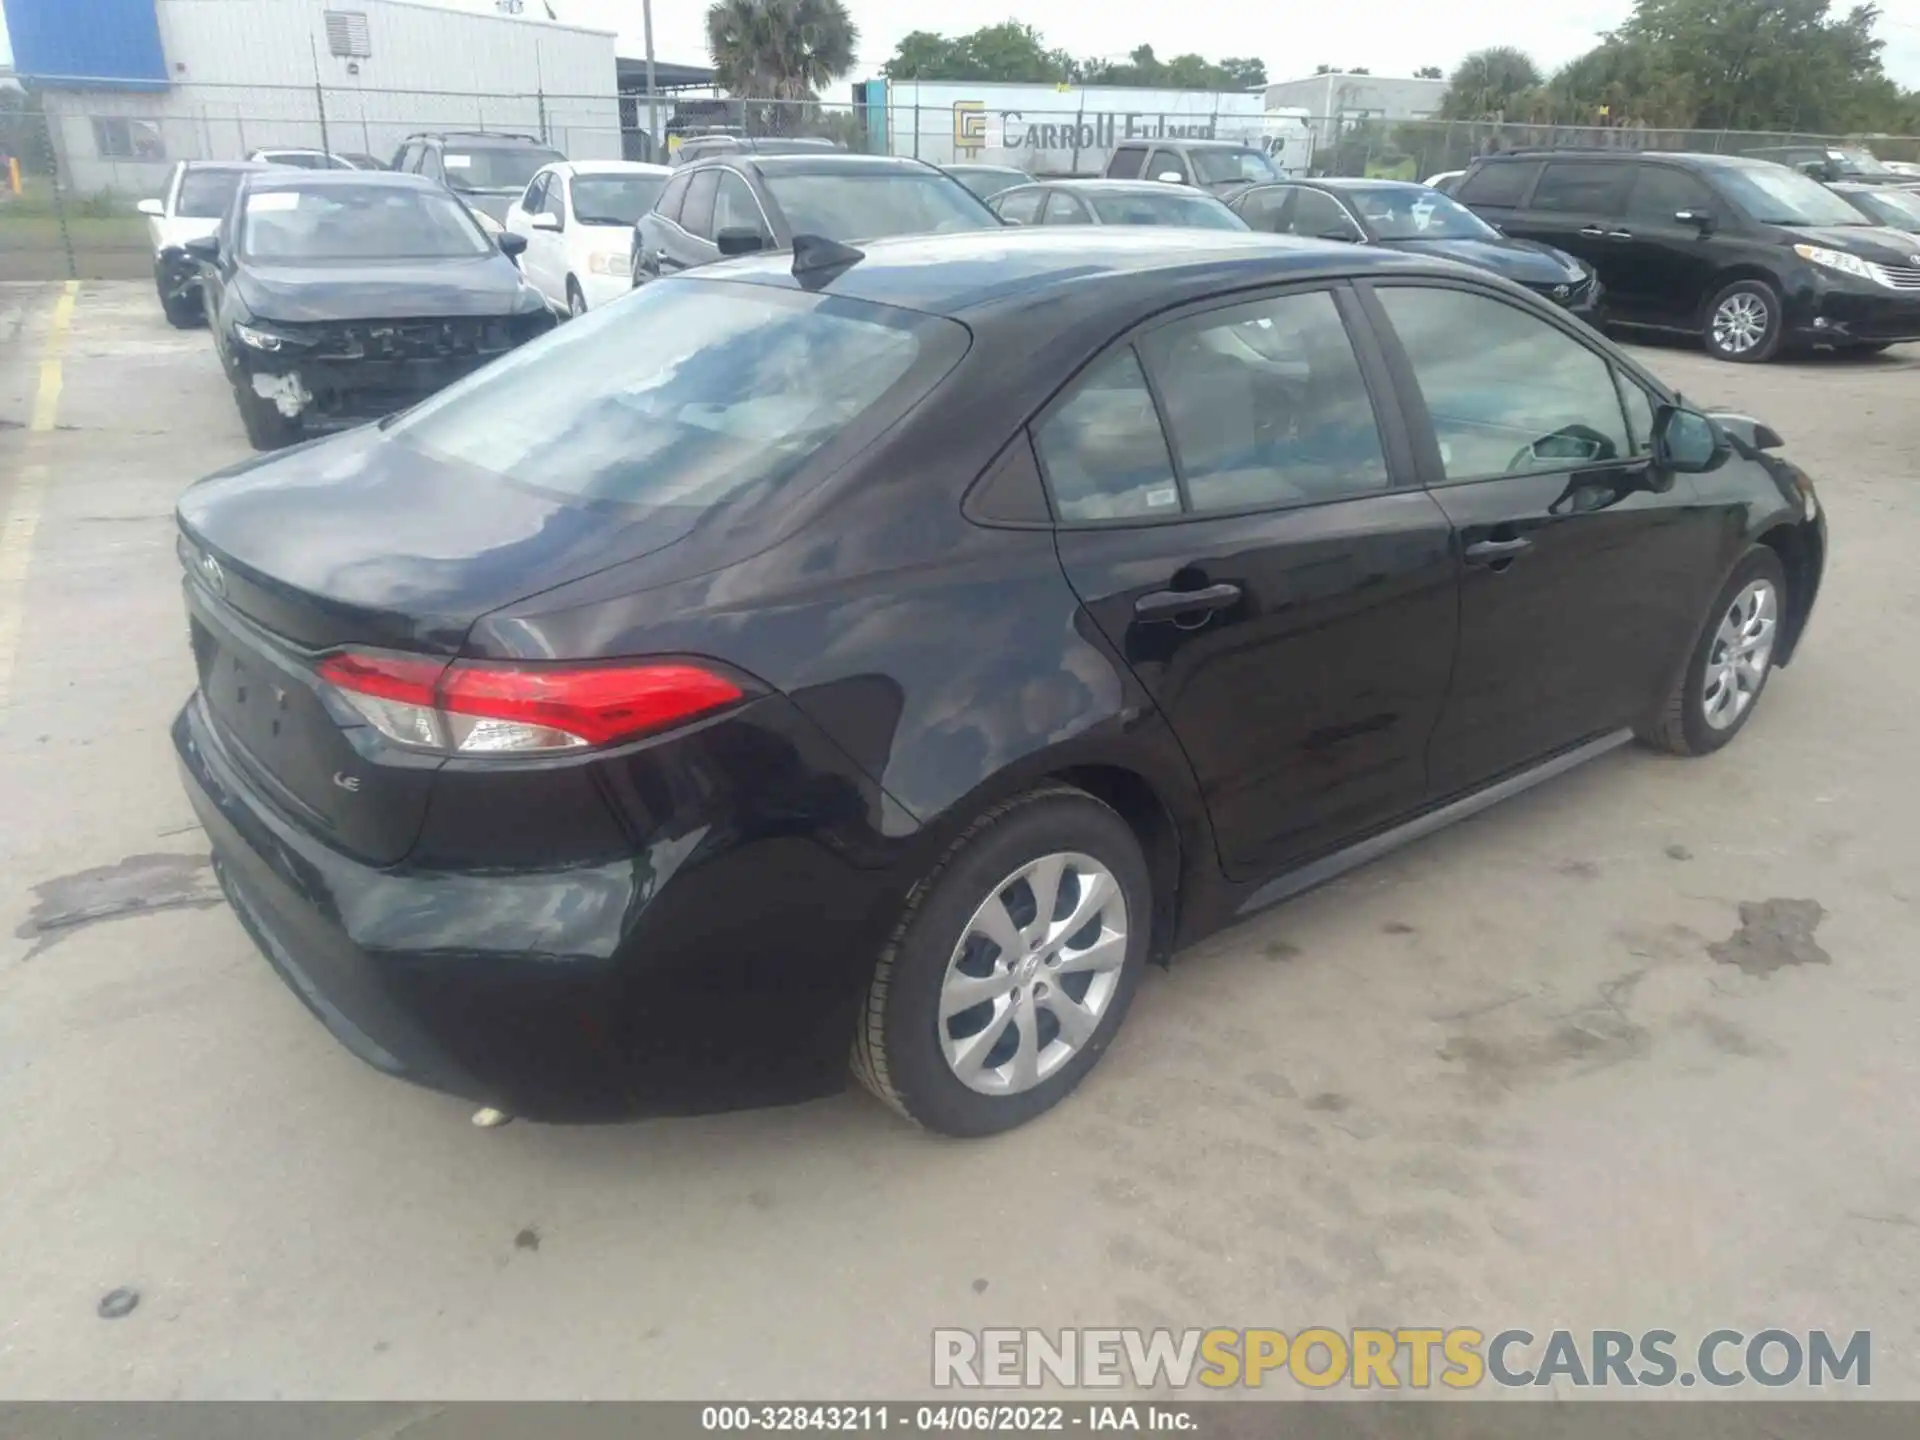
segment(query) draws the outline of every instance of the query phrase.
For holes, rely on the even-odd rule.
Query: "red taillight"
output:
[[[427,660],[415,657],[346,653],[323,660],[318,671],[371,724],[398,743],[462,754],[526,754],[595,747],[669,728],[736,702],[746,694],[738,683],[716,672],[690,662],[647,662],[586,666],[524,666]]]

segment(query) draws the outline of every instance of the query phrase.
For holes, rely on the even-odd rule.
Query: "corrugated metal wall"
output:
[[[14,70],[23,75],[94,76],[131,85],[165,84],[168,74],[156,21],[155,0],[3,0]]]
[[[162,94],[72,90],[48,94],[46,103],[74,189],[151,193],[178,158],[237,158],[258,147],[292,146],[363,152],[388,160],[409,133],[439,129],[492,129],[540,135],[574,158],[617,158],[622,154],[612,34],[386,0],[158,0],[159,24],[174,83]],[[329,53],[324,16],[329,7],[366,14],[370,55],[346,58]],[[126,120],[137,122],[138,135],[127,137]]]

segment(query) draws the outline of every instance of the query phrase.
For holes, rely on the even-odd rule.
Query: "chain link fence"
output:
[[[1073,92],[1073,108],[990,112],[975,102],[947,106],[739,100],[708,95],[580,95],[435,92],[332,86],[276,87],[181,83],[158,96],[71,85],[0,94],[0,280],[139,277],[149,273],[154,253],[139,201],[160,196],[179,160],[238,160],[265,149],[320,149],[365,164],[390,164],[409,135],[448,131],[505,131],[535,138],[573,159],[671,160],[685,138],[711,133],[760,138],[822,137],[851,150],[949,163],[998,163],[1042,176],[1099,174],[1121,139],[1162,136],[1234,138],[1262,149],[1287,173],[1414,179],[1465,168],[1480,154],[1522,148],[1698,151],[1733,154],[1793,145],[1865,147],[1882,160],[1920,162],[1920,138],[1659,129],[1635,124],[1595,127],[1282,114],[1223,108],[1215,96],[1185,96],[1179,113],[1144,115],[1102,108],[1098,91]]]

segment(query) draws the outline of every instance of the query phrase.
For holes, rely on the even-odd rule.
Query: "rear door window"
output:
[[[1547,164],[1533,195],[1530,207],[1533,211],[1605,215],[1616,215],[1622,212],[1635,167],[1630,164],[1615,162],[1559,162]]]
[[[1454,197],[1467,205],[1513,208],[1520,206],[1541,167],[1540,162],[1502,162],[1486,164],[1464,179]]]
[[[1077,197],[1062,191],[1054,191],[1048,199],[1043,223],[1051,225],[1092,224],[1092,218],[1086,207]]]
[[[1041,206],[1047,195],[1046,191],[1036,188],[1007,192],[996,198],[995,208],[1002,219],[1010,223],[1025,225],[1036,223]]]
[[[1139,146],[1122,146],[1116,150],[1105,174],[1112,178],[1139,178],[1143,172],[1146,149]]]
[[[1237,213],[1254,230],[1279,233],[1283,230],[1288,205],[1299,191],[1291,186],[1261,187],[1248,192],[1239,204]]]
[[[758,205],[747,183],[741,176],[730,170],[719,171],[712,216],[712,230],[715,237],[725,230],[749,230],[761,235],[763,239],[770,239]]]
[[[711,240],[713,206],[718,184],[718,170],[699,170],[693,175],[681,213],[680,224],[690,234]]]
[[[1299,191],[1293,208],[1289,213],[1284,233],[1306,238],[1358,241],[1363,238],[1358,226],[1341,202],[1322,192],[1303,188]]]
[[[1061,520],[1083,522],[1179,515],[1182,505],[1164,432],[1137,355],[1131,346],[1124,346],[1097,363],[1081,379],[1068,398],[1043,421],[1036,432],[1036,447]]]
[[[1719,210],[1712,191],[1698,178],[1684,171],[1668,166],[1647,164],[1638,167],[1631,190],[1627,213],[1629,220],[1644,225],[1674,225],[1679,211],[1712,214]]]
[[[682,173],[670,179],[653,211],[664,219],[678,221],[686,192],[693,177],[690,173]]]
[[[1177,152],[1164,149],[1153,150],[1146,172],[1147,178],[1157,180],[1166,175],[1174,175],[1180,182],[1189,182],[1192,178],[1183,156]]]

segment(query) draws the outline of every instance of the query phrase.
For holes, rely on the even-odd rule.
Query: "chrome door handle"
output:
[[[1490,539],[1476,542],[1465,547],[1464,558],[1468,563],[1480,565],[1495,565],[1512,559],[1531,548],[1531,541],[1523,536],[1510,539]]]

